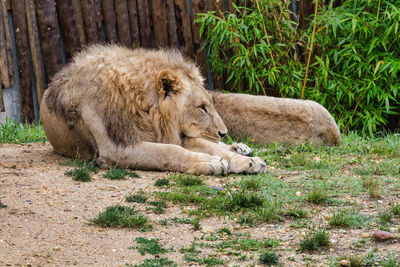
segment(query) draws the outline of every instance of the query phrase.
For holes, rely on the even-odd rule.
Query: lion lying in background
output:
[[[97,155],[96,162],[103,167],[116,165],[135,169],[173,171],[197,174],[257,173],[265,170],[266,165],[260,157],[248,157],[252,150],[243,144],[226,145],[220,142],[220,138],[228,133],[226,127],[215,109],[211,95],[204,89],[202,77],[197,67],[183,58],[179,52],[168,50],[153,51],[142,49],[132,50],[116,46],[98,46],[91,47],[75,56],[73,62],[56,74],[45,93],[41,105],[41,117],[45,133],[56,152],[69,157],[78,156],[85,159],[91,159]]]

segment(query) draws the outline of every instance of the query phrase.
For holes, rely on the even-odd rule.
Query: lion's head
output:
[[[173,117],[175,127],[179,129],[177,133],[181,137],[200,137],[214,142],[218,142],[222,136],[227,135],[227,129],[215,108],[212,97],[205,89],[200,75],[187,75],[187,73],[179,73],[180,69],[175,71],[168,69],[162,71],[158,74],[156,82],[159,101],[160,110],[163,115],[169,117]]]

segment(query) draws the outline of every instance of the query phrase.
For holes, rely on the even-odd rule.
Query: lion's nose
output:
[[[218,131],[219,136],[222,138],[225,136],[226,136],[227,132],[221,133],[223,132]]]

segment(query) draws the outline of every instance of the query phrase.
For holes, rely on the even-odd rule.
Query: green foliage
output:
[[[155,186],[161,187],[164,186],[168,186],[169,184],[169,179],[165,178],[161,178],[159,179],[155,182]]]
[[[316,250],[321,247],[325,247],[329,246],[330,242],[329,237],[329,233],[324,230],[318,230],[318,231],[314,233],[310,233],[306,234],[305,238],[300,242],[300,250],[303,251],[312,251]]]
[[[342,131],[346,132],[351,129],[360,130],[371,135],[382,129],[386,122],[389,114],[394,114],[394,108],[400,104],[399,90],[400,52],[399,26],[400,22],[400,2],[388,0],[347,0],[341,7],[333,8],[322,5],[316,19],[317,27],[310,69],[304,98],[319,102],[333,114]],[[289,16],[288,6],[291,1],[261,0],[247,8],[235,6],[235,14],[226,14],[222,18],[214,12],[198,15],[197,22],[201,24],[200,34],[207,32],[205,46],[208,50],[210,63],[213,72],[220,76],[224,75],[234,91],[256,94],[265,94],[296,98],[300,98],[306,65],[296,58],[296,48],[300,47],[305,52],[310,42],[313,22],[307,30],[297,30]]]
[[[318,187],[314,186],[313,190],[306,196],[307,201],[308,201],[315,204],[321,204],[328,201],[329,198],[327,193],[326,190],[322,189]]]
[[[145,259],[143,263],[139,265],[135,265],[133,266],[136,267],[165,267],[163,266],[171,267],[175,267],[178,265],[173,262],[174,261],[169,260],[166,258],[156,258],[152,259]],[[133,265],[127,265],[128,267],[132,267]]]
[[[130,248],[135,248],[142,254],[140,255],[144,255],[147,253],[149,253],[153,255],[164,253],[165,253],[172,250],[170,249],[166,249],[159,243],[159,239],[154,239],[156,238],[149,239],[141,237],[139,237],[135,239],[139,246],[133,247]]]
[[[138,178],[139,176],[137,173],[129,171],[125,169],[113,168],[108,169],[106,172],[103,176],[103,178],[107,178],[113,180],[120,180],[125,179],[126,175],[127,176],[134,178]]]
[[[113,206],[107,207],[106,211],[99,213],[95,218],[91,220],[91,222],[98,225],[102,227],[115,227],[119,226],[121,227],[136,228],[150,226],[147,225],[148,221],[147,217],[141,215],[137,215],[134,209],[130,207],[117,205]]]
[[[208,47],[209,61],[214,73],[221,75],[226,74],[228,78],[225,82],[232,82],[233,86],[238,92],[259,93],[267,94],[266,88],[275,88],[276,92],[289,90],[293,87],[300,86],[302,73],[294,70],[300,68],[300,62],[294,60],[296,43],[301,39],[290,17],[289,6],[289,1],[271,0],[261,0],[258,7],[248,8],[234,6],[235,14],[228,14],[222,18],[213,11],[206,14],[199,14],[196,21],[201,24],[200,35],[206,30],[207,34],[204,47]],[[241,87],[241,82],[245,82],[245,88]]]
[[[31,124],[22,124],[13,122],[11,119],[7,119],[5,123],[0,125],[0,143],[21,143],[42,142],[46,142],[47,140],[43,129],[41,125]]]
[[[147,201],[147,197],[145,196],[145,192],[141,190],[139,193],[135,194],[133,194],[126,196],[126,201],[132,203],[136,202],[137,203],[145,203]]]
[[[279,257],[275,252],[269,251],[265,251],[265,252],[261,254],[259,260],[260,264],[269,266],[273,265],[277,265],[278,263]]]
[[[66,170],[65,175],[70,176],[74,179],[72,180],[83,182],[87,182],[91,181],[91,177],[90,173],[87,168],[83,167],[82,167],[67,171]]]

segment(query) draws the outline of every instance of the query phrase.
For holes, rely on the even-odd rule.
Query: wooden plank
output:
[[[56,0],[56,6],[60,22],[61,29],[61,33],[63,38],[64,47],[67,60],[71,59],[73,55],[79,51],[81,47],[81,44],[79,38],[77,25],[73,7],[72,0]]]
[[[118,29],[118,34],[121,45],[128,47],[132,47],[132,41],[130,29],[129,15],[128,12],[127,1],[125,0],[117,0],[115,3],[116,16]]]
[[[15,82],[14,75],[14,68],[12,54],[12,45],[11,28],[10,30],[8,11],[7,9],[9,4],[10,10],[11,8],[11,3],[9,0],[7,3],[2,0],[0,0],[1,13],[0,16],[2,16],[2,19],[4,23],[4,30],[6,45],[6,54],[8,65],[9,80],[10,82],[9,87],[13,86]]]
[[[152,40],[151,29],[150,18],[148,2],[147,0],[141,0],[137,1],[137,7],[139,18],[140,39],[140,43],[142,47],[151,48],[152,48]]]
[[[8,65],[9,65],[7,56],[7,52],[5,32],[5,27],[2,14],[1,16],[0,14],[0,95],[1,93],[1,88],[9,88],[10,86],[10,78]],[[0,101],[0,109],[2,104],[3,104],[1,98]],[[5,22],[8,23],[8,21]]]
[[[90,44],[99,43],[102,41],[101,36],[101,29],[100,12],[97,0],[84,0],[86,1],[81,1],[81,4],[83,19],[85,27],[85,31],[87,39],[87,43]]]
[[[5,109],[3,97],[2,89],[0,86],[0,112],[5,112]]]
[[[192,31],[192,23],[189,13],[188,5],[187,0],[175,0],[175,7],[176,27],[177,33],[180,46],[183,52],[189,57],[193,58],[194,54],[193,38]]]
[[[118,42],[117,29],[117,24],[115,10],[114,4],[114,0],[103,0],[102,4],[103,6],[102,8],[104,16],[105,31],[106,37],[107,42],[112,43],[116,43]]]
[[[81,47],[87,43],[85,30],[83,17],[81,4],[80,1],[81,0],[72,0],[72,2],[74,13],[76,20],[78,35],[80,42]]]
[[[40,105],[42,98],[43,94],[46,87],[45,78],[45,70],[44,70],[42,54],[40,44],[39,31],[35,11],[35,7],[34,0],[25,0],[25,8],[27,23],[29,41],[32,60],[32,64],[35,77],[35,83],[38,102]]]
[[[135,0],[128,0],[127,5],[128,3],[128,10],[130,25],[132,42],[133,42],[132,46],[135,47],[139,47],[140,45],[139,21],[137,7],[137,1]]]
[[[200,48],[204,45],[204,37],[200,38],[199,36],[200,24],[196,23],[192,23],[193,43],[194,49],[194,57],[195,61],[199,64],[202,74],[206,79],[208,76],[207,58],[206,51]],[[198,13],[202,13],[206,11],[207,9],[209,10],[211,3],[212,5],[211,0],[193,0],[191,1],[192,7],[191,5],[192,15],[192,22],[193,22],[196,17]]]
[[[19,78],[19,85],[21,97],[22,111],[22,121],[30,123],[34,122],[33,92],[32,85],[32,75],[30,67],[29,46],[27,27],[25,13],[25,2],[20,0],[12,0],[12,10],[14,26],[14,30],[18,62]]]
[[[169,44],[170,47],[179,47],[179,43],[178,38],[176,26],[175,9],[175,7],[174,0],[167,0],[166,4],[167,14],[167,21],[168,27],[167,25],[168,30]]]
[[[46,73],[46,82],[48,83],[54,74],[60,70],[63,66],[62,53],[60,42],[60,31],[58,26],[58,22],[56,9],[55,5],[54,0],[35,0],[35,4],[39,28],[42,51]]]
[[[166,11],[167,11],[166,1],[164,0],[153,0],[151,1],[152,5],[152,14],[153,24],[154,34],[155,44],[156,48],[161,47],[166,47],[169,45],[168,34],[168,30],[167,15]]]

